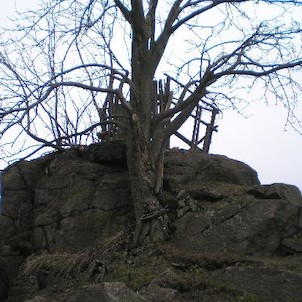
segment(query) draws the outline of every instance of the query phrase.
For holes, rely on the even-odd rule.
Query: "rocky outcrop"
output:
[[[244,292],[251,292],[255,295],[259,296],[268,301],[298,301],[298,297],[302,295],[302,287],[297,285],[302,282],[302,274],[300,273],[277,269],[274,269],[266,267],[257,267],[249,266],[245,267],[235,266],[231,266],[222,271],[218,271],[212,274],[214,275],[226,284]]]
[[[2,210],[3,218],[0,223],[4,228],[9,229],[5,233],[2,245],[8,244],[16,250],[20,249],[24,253],[30,254],[34,251],[40,253],[44,252],[48,253],[79,250],[83,247],[92,247],[95,237],[100,240],[116,233],[128,225],[129,219],[128,215],[132,216],[132,208],[128,174],[126,166],[125,146],[116,142],[92,145],[85,149],[74,149],[61,153],[50,154],[37,160],[29,162],[24,161],[16,164],[3,173],[3,205]],[[165,166],[166,172],[164,182],[166,190],[176,192],[187,184],[199,183],[211,180],[237,184],[255,185],[259,184],[256,172],[244,164],[221,156],[208,155],[195,151],[188,152],[176,150],[167,151]],[[212,194],[199,191],[195,194]]]
[[[74,150],[62,154],[50,155],[32,162],[21,162],[3,173],[3,183],[5,187],[3,193],[3,204],[2,213],[6,222],[4,227],[10,226],[12,234],[5,234],[11,238],[7,241],[14,240],[14,235],[18,237],[13,244],[15,249],[27,249],[29,254],[33,251],[40,253],[45,252],[49,253],[65,251],[72,251],[92,246],[96,243],[96,239],[100,240],[121,230],[127,222],[127,214],[131,213],[132,207],[130,200],[129,180],[127,170],[123,165],[109,166],[110,162],[102,160],[103,164],[88,161],[80,154],[74,155]],[[20,241],[20,235],[24,241]]]
[[[211,194],[197,195],[198,199],[193,199],[189,191],[180,195],[180,203],[185,199],[187,204],[195,204],[191,208],[176,221],[176,231],[173,240],[175,244],[183,249],[208,253],[218,253],[228,251],[252,254],[275,255],[285,251],[284,246],[286,244],[294,250],[300,251],[301,245],[290,243],[291,237],[300,233],[302,200],[301,195],[298,194],[299,190],[295,187],[282,184],[274,184],[270,186],[254,186],[250,189],[245,190],[243,189],[231,197],[230,192],[223,193],[223,187],[218,184],[209,183],[207,187],[216,186]]]
[[[260,184],[257,174],[257,172],[247,165],[239,161],[233,160],[221,155],[211,155],[203,153],[197,150],[192,150],[188,151],[184,150],[172,149],[167,152],[165,164],[165,175],[164,184],[166,189],[172,191],[178,191],[180,187],[189,184],[196,183],[196,184],[207,181],[212,181],[249,186]]]
[[[105,301],[235,301],[231,299],[246,299],[258,297],[262,301],[299,301],[302,268],[294,262],[302,256],[302,200],[300,190],[293,186],[282,184],[260,185],[256,172],[246,164],[218,155],[208,155],[198,151],[170,150],[166,152],[163,200],[169,211],[173,233],[169,241],[160,247],[139,250],[130,255],[126,248],[134,222],[133,209],[125,153],[125,145],[117,142],[109,142],[49,154],[36,160],[19,162],[5,170],[2,176],[3,191],[0,224],[0,302],[6,300],[5,296],[9,293],[9,302],[38,301],[99,301],[100,297]],[[24,275],[21,263],[26,259],[38,259],[31,268],[32,276]],[[117,234],[122,234],[118,244],[120,251],[106,245]],[[38,286],[37,278],[41,269],[45,271],[46,286]],[[281,260],[284,256],[291,265],[286,266]],[[70,269],[64,262],[69,256]],[[264,261],[276,258],[277,262]],[[289,291],[293,292],[288,296],[284,293]],[[93,265],[101,262],[101,267]]]
[[[109,283],[105,282],[102,284],[94,284],[81,287],[75,295],[68,300],[71,302],[80,302],[84,301],[91,302],[97,302],[101,301],[108,302],[114,302],[118,301],[123,302],[129,301],[136,302],[148,302],[148,300],[139,294],[133,291],[127,287],[124,283],[120,282],[111,282]]]
[[[3,265],[5,264],[0,264],[1,265],[0,272],[0,301],[5,301],[8,297],[9,286],[7,278],[7,274],[4,270],[3,272]]]

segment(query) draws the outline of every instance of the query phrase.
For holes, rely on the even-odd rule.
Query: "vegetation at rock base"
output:
[[[136,250],[133,250],[131,255],[124,255],[121,252],[121,246],[113,245],[115,247],[99,253],[93,250],[78,254],[58,254],[35,257],[26,261],[24,273],[28,276],[35,276],[39,270],[43,268],[51,275],[65,285],[57,289],[51,284],[49,284],[49,290],[44,293],[45,296],[60,299],[66,295],[71,296],[73,292],[76,292],[76,288],[92,282],[123,282],[135,292],[144,292],[145,288],[158,278],[160,279],[154,283],[169,288],[174,288],[178,293],[174,301],[197,301],[202,297],[213,297],[210,299],[218,299],[219,296],[224,301],[236,302],[242,301],[247,302],[270,301],[253,293],[245,292],[237,289],[233,286],[216,277],[211,274],[215,270],[236,264],[253,266],[254,265],[267,265],[268,258],[251,257],[246,255],[224,253],[215,255],[202,255],[198,253],[194,254],[181,251],[169,244],[161,244],[160,246],[146,247],[141,247]],[[98,280],[96,275],[91,275],[91,264],[95,257],[105,259],[106,271]],[[172,284],[168,277],[158,277],[171,270],[174,278]],[[278,262],[281,260],[277,258],[268,265],[273,265],[274,261]],[[160,283],[166,281],[166,285]]]

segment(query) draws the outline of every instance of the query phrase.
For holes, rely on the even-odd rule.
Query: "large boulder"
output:
[[[80,302],[84,301],[89,302],[131,302],[146,302],[151,301],[136,293],[129,288],[122,282],[106,282],[102,284],[93,284],[84,286],[80,288],[77,293],[68,300],[68,302]]]
[[[302,207],[302,202],[301,193],[299,189],[293,185],[284,184],[280,183],[273,183],[275,184],[265,185],[257,185],[252,187],[248,190],[248,194],[252,195],[259,199],[281,199],[286,200],[293,205],[300,207]]]
[[[122,230],[127,223],[127,216],[132,209],[128,172],[125,163],[125,145],[113,141],[106,144],[97,144],[86,147],[73,148],[64,152],[56,152],[30,162],[22,161],[6,169],[2,175],[3,191],[2,199],[3,205],[2,215],[6,217],[0,219],[0,229],[7,228],[0,240],[3,245],[12,244],[24,254],[47,252],[74,251],[93,246],[104,239]]]
[[[122,230],[127,223],[127,216],[132,210],[128,171],[123,167],[110,167],[94,163],[88,162],[82,158],[56,158],[48,164],[49,174],[44,176],[36,185],[34,189],[35,193],[33,217],[33,238],[35,250],[40,251],[45,250],[49,252],[72,251],[90,247]]]
[[[290,238],[299,232],[300,227],[299,216],[301,209],[300,205],[302,201],[301,194],[298,194],[297,188],[293,186],[279,185],[275,185],[268,187],[253,187],[245,192],[243,189],[241,194],[231,197],[226,195],[219,202],[208,198],[207,199],[195,200],[195,207],[185,213],[175,221],[176,231],[173,240],[175,244],[183,249],[208,253],[234,252],[271,255],[281,253],[285,244],[290,245],[290,242],[284,238]],[[296,250],[302,249],[301,247],[296,244]],[[265,194],[262,192],[267,192],[269,189],[269,193]],[[294,249],[292,242],[292,249]]]
[[[247,165],[239,161],[233,160],[221,155],[210,155],[198,150],[183,150],[173,149],[166,152],[164,186],[168,191],[178,191],[180,187],[192,182],[197,183],[208,181],[212,181],[251,186],[260,184],[257,174],[257,172]]]
[[[44,174],[38,165],[33,162],[22,161],[6,169],[2,174],[2,183],[3,187],[2,192],[2,215],[14,220],[16,229],[22,232],[30,230],[32,226],[32,219],[34,191],[35,184],[37,183]]]
[[[151,281],[149,285],[141,291],[142,296],[143,295],[152,301],[157,302],[164,302],[175,301],[178,292],[181,286],[182,281],[178,275],[172,270],[168,269],[153,279]]]
[[[1,267],[0,268],[0,301],[3,302],[8,298],[8,293],[9,289],[8,278],[6,272],[5,273]]]
[[[302,293],[302,289],[301,285],[302,281],[302,274],[300,273],[268,267],[258,267],[248,266],[244,267],[236,266],[230,266],[222,270],[217,271],[212,274],[212,276],[221,280],[226,286],[230,286],[244,292],[252,293],[262,298],[254,301],[298,302],[301,301]],[[255,300],[247,300],[251,302]]]
[[[88,146],[83,155],[86,158],[91,162],[99,163],[101,164],[114,166],[118,165],[121,166],[125,166],[127,165],[126,160],[126,146],[125,142],[121,141],[106,141],[108,142],[103,142],[100,144],[93,144],[89,146]]]
[[[10,218],[2,215],[0,217],[0,250],[1,250],[1,246],[7,245],[8,242],[10,238],[12,238],[16,233],[16,231],[13,219]],[[1,256],[1,251],[0,253]]]
[[[52,299],[46,298],[41,296],[37,296],[32,299],[24,301],[26,302],[56,302]]]

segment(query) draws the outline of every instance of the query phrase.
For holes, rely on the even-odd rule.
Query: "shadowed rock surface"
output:
[[[218,155],[208,155],[198,151],[170,150],[166,152],[163,201],[169,212],[173,232],[170,239],[162,244],[128,250],[128,245],[135,224],[125,154],[125,145],[118,142],[109,142],[71,150],[61,153],[52,153],[36,160],[19,162],[6,169],[3,174],[2,214],[0,218],[0,301],[18,302],[87,301],[176,301],[301,301],[302,261],[302,200],[300,190],[293,186],[282,184],[260,185],[256,172],[246,164]]]

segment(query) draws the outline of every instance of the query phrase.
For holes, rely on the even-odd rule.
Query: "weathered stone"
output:
[[[123,230],[127,222],[124,216],[115,216],[114,213],[108,213],[95,210],[89,210],[75,216],[66,218],[61,220],[59,229],[51,226],[45,228],[45,234],[50,245],[49,250],[58,252],[67,251],[74,251],[90,248],[88,247],[93,247],[104,241],[108,238]]]
[[[8,292],[9,288],[8,277],[5,271],[0,267],[0,300],[1,302],[5,302],[8,297]]]
[[[126,302],[130,301],[135,302],[145,302],[150,301],[139,294],[137,293],[136,293],[130,289],[122,282],[105,282],[104,285],[104,289],[105,289],[109,299],[108,302]]]
[[[181,281],[181,280],[178,276],[173,270],[169,269],[168,269],[161,274],[157,277],[152,280],[148,286],[141,291],[142,296],[143,295],[152,301],[157,302],[163,302],[174,301],[177,293],[180,287]]]
[[[18,252],[18,255],[28,256],[33,253],[32,238],[32,233],[29,231],[24,231],[26,232],[19,231],[21,232],[17,232],[14,236],[9,237],[8,244],[11,246],[12,250],[13,250]]]
[[[113,165],[122,165],[126,166],[126,146],[125,142],[119,141],[107,141],[109,142],[104,142],[88,146],[87,151],[85,155],[89,160],[89,161],[97,163]]]
[[[7,244],[9,238],[11,238],[15,233],[15,227],[12,219],[9,218],[4,216],[0,216],[0,246],[3,245]]]
[[[299,220],[298,225],[299,229],[302,229],[302,207],[300,208],[299,209],[299,219],[298,217]]]
[[[217,201],[223,199],[223,195],[210,189],[203,189],[205,188],[197,189],[195,188],[188,191],[191,197],[195,199],[202,200]]]
[[[265,299],[265,301],[292,302],[300,302],[302,295],[302,289],[301,285],[302,281],[302,274],[300,273],[293,272],[264,267],[244,267],[232,266],[218,272],[213,273],[212,275],[219,278],[227,285],[231,285],[233,288],[258,295],[261,298]]]
[[[19,256],[13,255],[12,255],[4,257],[0,257],[0,302],[6,302],[6,299],[10,291],[10,287],[11,285],[14,281],[18,273],[19,268],[23,260],[23,258]]]
[[[192,150],[188,151],[184,150],[172,149],[166,153],[165,162],[165,169],[164,186],[167,190],[172,191],[179,192],[182,187],[191,182],[198,183],[208,181],[214,181],[251,186],[260,184],[257,174],[257,172],[244,163],[219,155],[209,155],[200,151]]]
[[[44,174],[43,170],[39,166],[33,162],[22,161],[13,165],[5,170],[2,174],[2,183],[4,191],[19,191],[23,189],[27,190],[35,185],[35,184]]]
[[[162,287],[158,285],[154,284],[150,284],[147,288],[142,290],[141,293],[142,295],[148,299],[148,301],[157,302],[170,302],[175,301],[175,297],[177,292],[178,291],[172,288],[168,288]]]
[[[157,277],[153,279],[150,283],[150,284],[157,285],[161,287],[168,288],[179,289],[181,281],[179,277],[172,269],[169,269],[165,271]]]
[[[126,218],[132,207],[130,199],[130,190],[128,174],[124,167],[117,167],[110,169],[95,163],[83,162],[83,158],[66,158],[60,157],[59,160],[53,159],[52,164],[58,167],[52,168],[49,176],[42,179],[36,184],[33,216],[35,217],[33,221],[34,227],[34,237],[35,249],[39,251],[45,250],[50,252],[67,250],[72,251],[93,245],[114,234],[124,228],[127,223]]]
[[[34,298],[30,300],[26,300],[25,302],[55,302],[55,300],[47,298],[41,296],[38,296],[34,297]]]
[[[10,245],[3,245],[1,246],[0,247],[0,257],[17,256],[19,255],[19,252],[15,250],[14,251]]]
[[[284,250],[284,253],[292,254],[297,253],[302,253],[302,234],[301,232],[299,233],[294,235],[290,237],[286,238],[282,240],[282,246]]]
[[[33,195],[31,192],[23,191],[6,191],[4,188],[2,199],[2,215],[3,215],[15,221],[16,230],[23,230],[30,229],[31,225],[30,220],[31,222],[32,215],[31,217],[32,209]]]
[[[202,212],[196,213],[187,213],[183,217],[176,221],[176,232],[173,240],[181,249],[210,253],[217,253],[226,251],[251,253],[274,254],[280,248],[280,238],[284,238],[290,236],[296,232],[298,223],[298,208],[283,200],[258,200],[248,196],[244,196],[241,204],[237,203],[221,202],[218,204],[209,204]]]
[[[102,284],[93,284],[81,287],[78,291],[79,292],[68,300],[68,302],[101,302],[99,301],[106,302],[146,302],[150,301],[128,288],[124,283],[120,282],[106,282]]]
[[[278,183],[274,183],[276,184],[266,185],[260,185],[254,186],[248,190],[248,194],[252,195],[259,199],[281,199],[286,200],[290,203],[297,206],[302,207],[302,196],[300,191],[296,186]]]
[[[77,293],[76,294],[71,296],[67,301],[70,302],[80,302],[84,301],[89,302],[98,302],[100,301],[107,302],[111,301],[108,298],[106,291],[103,284],[89,284],[91,285],[84,286],[78,289]]]

